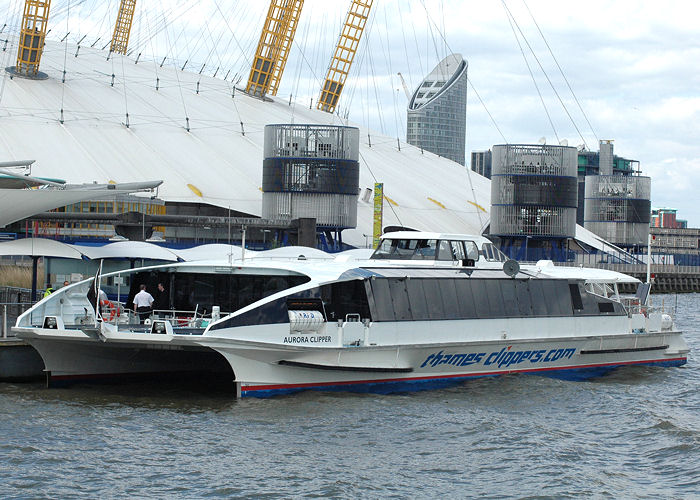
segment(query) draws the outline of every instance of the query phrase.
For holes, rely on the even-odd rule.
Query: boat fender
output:
[[[673,326],[673,321],[670,315],[666,314],[662,314],[661,317],[661,329],[664,330],[671,330]]]

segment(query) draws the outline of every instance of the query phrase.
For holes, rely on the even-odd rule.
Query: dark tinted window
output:
[[[583,310],[583,302],[581,296],[580,290],[578,284],[573,283],[569,285],[570,293],[574,311],[575,310]]]
[[[532,306],[532,302],[529,287],[529,282],[522,280],[513,280],[516,299],[516,303],[519,315],[524,317],[533,315]]]
[[[370,280],[375,308],[373,312],[373,319],[377,321],[391,321],[395,320],[393,304],[391,298],[388,279],[379,278]]]
[[[534,279],[529,281],[529,285],[532,302],[533,316],[545,316],[549,315],[542,285],[543,281]]]
[[[412,318],[410,309],[409,300],[406,288],[406,279],[399,279],[393,278],[388,280],[394,311],[395,320],[400,321],[411,320]]]
[[[370,314],[365,283],[363,280],[352,280],[343,282],[329,284],[321,287],[321,296],[323,300],[325,310],[328,321],[335,321],[339,319],[345,320],[348,314],[358,314],[361,319],[370,318]]]
[[[460,317],[465,318],[476,318],[475,303],[474,296],[472,291],[471,280],[467,279],[455,279],[454,282],[456,290],[460,313]]]
[[[487,279],[483,281],[487,293],[489,304],[489,317],[503,317],[503,298],[501,292],[500,280]]]
[[[426,299],[423,287],[423,279],[409,279],[406,283],[412,316],[414,320],[426,320],[430,319],[428,308],[429,307]]]
[[[491,317],[490,314],[489,300],[483,283],[484,280],[469,280],[471,283],[474,302],[474,307],[477,318],[487,318]]]
[[[442,297],[440,289],[440,284],[438,279],[423,279],[423,285],[428,306],[429,314],[430,318],[437,320],[445,318],[445,314]]]
[[[158,283],[163,283],[169,295],[169,302],[175,310],[186,311],[210,312],[213,305],[219,305],[222,312],[232,312],[251,304],[265,297],[286,289],[308,282],[309,278],[305,276],[230,274],[180,273],[151,272],[138,273],[133,280],[129,298],[129,307],[133,306],[131,302],[141,283],[148,285],[146,290],[155,297]]]
[[[517,304],[515,285],[516,281],[514,280],[499,280],[501,284],[501,291],[503,298],[503,302],[504,316],[509,317],[517,317],[521,315]]]
[[[455,279],[450,278],[441,280],[441,293],[443,301],[444,312],[447,319],[454,319],[462,317],[461,315],[460,308],[458,301],[457,291],[455,285]]]

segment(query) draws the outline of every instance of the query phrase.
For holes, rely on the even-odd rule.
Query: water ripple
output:
[[[692,498],[700,489],[700,369],[696,360],[700,347],[700,295],[683,295],[678,298],[677,320],[693,350],[685,367],[668,369],[632,367],[589,382],[566,382],[543,377],[518,375],[475,380],[444,390],[385,396],[381,395],[312,392],[264,400],[232,400],[229,394],[202,394],[177,387],[149,386],[82,386],[49,391],[40,384],[0,384],[0,482],[3,498],[324,498],[468,498]]]

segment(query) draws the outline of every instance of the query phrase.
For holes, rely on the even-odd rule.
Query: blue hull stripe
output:
[[[437,389],[453,386],[470,379],[499,376],[508,374],[519,373],[531,374],[572,381],[580,381],[604,375],[620,367],[632,365],[670,367],[678,367],[687,363],[687,357],[658,360],[651,360],[556,368],[549,368],[529,370],[509,370],[497,372],[483,372],[472,374],[449,375],[436,377],[394,379],[367,381],[358,381],[334,383],[286,384],[242,387],[240,396],[249,397],[267,397],[284,394],[288,394],[306,390],[340,391],[382,394]]]

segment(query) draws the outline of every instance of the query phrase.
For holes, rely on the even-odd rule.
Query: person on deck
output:
[[[157,311],[164,311],[170,309],[170,299],[169,295],[167,291],[162,283],[158,283],[157,290],[153,307]]]
[[[143,324],[146,318],[150,316],[154,299],[151,294],[146,291],[146,287],[145,283],[140,285],[140,290],[135,296],[133,302],[134,308],[139,314],[140,323]]]

